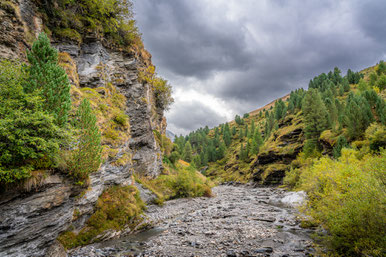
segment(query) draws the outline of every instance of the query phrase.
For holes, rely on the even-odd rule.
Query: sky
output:
[[[173,88],[174,103],[166,113],[169,130],[176,134],[185,134],[204,126],[212,127],[234,119],[235,114],[241,115],[256,109],[298,88],[307,88],[309,80],[323,72],[327,72],[338,66],[345,74],[348,68],[357,71],[376,64],[381,60],[386,60],[386,0],[314,0],[310,1],[296,0],[134,0],[134,13],[146,48],[152,55],[152,60],[158,74],[169,81]]]

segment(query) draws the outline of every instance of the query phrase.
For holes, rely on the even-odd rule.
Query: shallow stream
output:
[[[312,242],[309,237],[310,231],[300,227],[296,219],[297,211],[292,207],[295,202],[301,200],[301,195],[290,195],[283,190],[274,188],[265,188],[242,185],[221,185],[213,189],[215,197],[209,198],[179,199],[166,202],[164,206],[149,206],[147,212],[149,219],[155,224],[154,228],[141,233],[84,247],[71,252],[71,256],[227,256],[231,257],[244,256],[308,256],[312,251]]]

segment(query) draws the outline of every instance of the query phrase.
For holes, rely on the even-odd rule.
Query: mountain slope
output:
[[[187,141],[192,147],[193,156],[189,158],[196,166],[203,167],[206,175],[219,180],[247,182],[251,180],[264,184],[281,184],[286,172],[300,165],[296,160],[300,153],[311,145],[315,150],[309,150],[307,154],[312,155],[328,155],[337,157],[340,153],[341,146],[337,147],[339,139],[352,143],[359,140],[366,140],[364,133],[367,127],[373,122],[379,126],[385,123],[385,89],[384,81],[385,73],[382,61],[381,64],[366,69],[358,73],[350,71],[344,76],[340,76],[341,71],[337,68],[327,74],[323,73],[310,81],[310,90],[306,91],[302,89],[297,90],[241,117],[237,115],[235,120],[211,129],[203,128],[191,133],[185,138],[177,137],[175,150],[181,158],[187,159],[188,155],[184,152]],[[314,97],[319,97],[320,107],[311,105],[306,115],[304,107],[316,101],[312,99],[307,105],[305,98],[312,90],[316,92]],[[321,117],[325,125],[313,133],[312,126],[319,126],[320,120],[311,124],[312,116],[319,112],[324,113]],[[362,119],[357,125],[350,121],[356,119],[349,118],[355,111]]]

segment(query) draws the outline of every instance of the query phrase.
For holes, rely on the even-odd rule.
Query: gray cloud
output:
[[[192,100],[194,101],[177,102],[168,116],[168,121],[170,129],[176,134],[186,134],[190,131],[195,130],[203,126],[202,124],[208,125],[209,127],[213,127],[223,122],[225,117],[222,116],[217,113],[208,106],[203,105],[201,102]]]
[[[143,35],[145,45],[153,55],[153,61],[158,68],[159,74],[168,78],[176,89],[193,89],[199,92],[217,97],[227,103],[226,107],[234,113],[243,113],[257,108],[300,87],[306,88],[309,80],[322,72],[327,72],[337,66],[344,72],[349,68],[357,70],[373,65],[381,59],[386,57],[386,17],[386,4],[385,0],[361,1],[357,0],[335,1],[291,1],[215,0],[211,1],[199,0],[135,0],[134,4],[139,27]],[[184,131],[215,123],[205,117],[215,114],[204,111],[197,112],[195,123],[182,123],[176,118],[187,110],[176,104],[167,116],[171,126]],[[219,123],[227,119],[217,115],[213,120]],[[207,110],[201,106],[196,101],[195,108]]]

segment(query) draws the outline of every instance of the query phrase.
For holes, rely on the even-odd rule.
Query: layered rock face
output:
[[[55,242],[57,236],[71,226],[79,230],[93,212],[95,203],[103,191],[110,185],[127,185],[133,183],[131,177],[133,171],[140,173],[145,176],[154,177],[158,175],[162,169],[162,159],[161,152],[153,134],[153,130],[164,131],[166,126],[162,110],[156,108],[154,94],[150,85],[138,82],[138,72],[150,62],[150,55],[147,59],[137,53],[125,53],[104,47],[98,39],[90,37],[80,45],[70,42],[61,42],[59,38],[53,45],[61,52],[67,52],[75,62],[81,87],[103,87],[107,81],[115,86],[128,99],[125,112],[130,117],[131,138],[120,145],[118,155],[129,153],[133,160],[124,166],[117,167],[106,161],[97,172],[91,174],[88,189],[77,187],[63,175],[54,174],[41,178],[31,190],[23,192],[19,190],[10,190],[0,195],[0,256],[43,256],[48,255],[59,256],[63,250]],[[11,59],[24,59],[26,50],[33,39],[42,29],[41,21],[33,3],[28,0],[13,0],[0,3],[0,58]],[[104,76],[99,75],[102,66]]]

